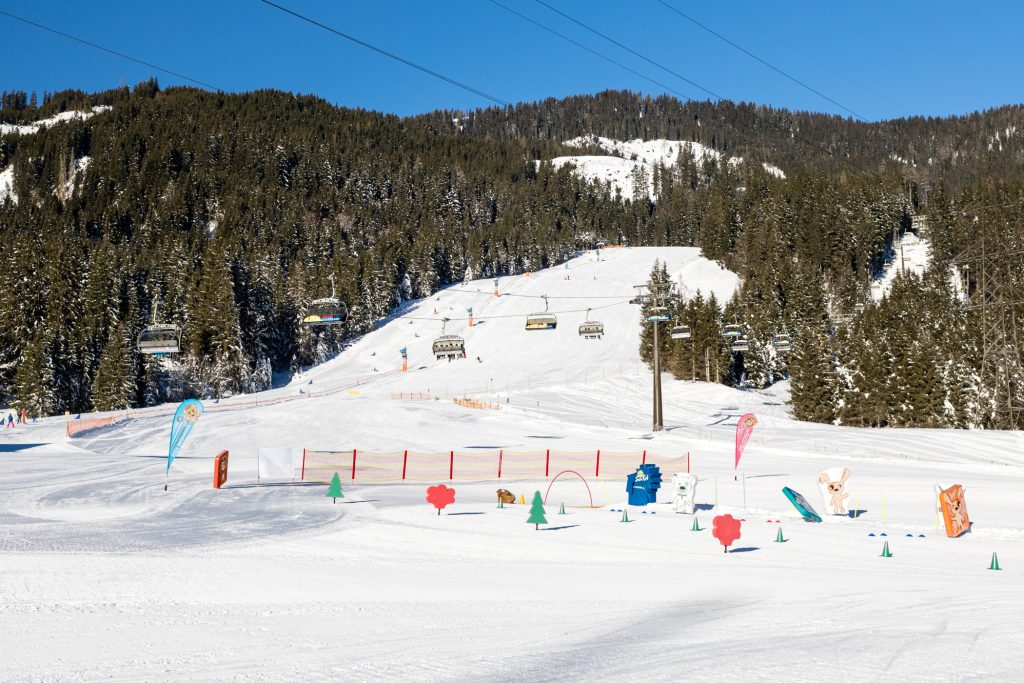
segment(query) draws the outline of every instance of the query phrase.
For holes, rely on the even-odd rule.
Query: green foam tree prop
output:
[[[326,496],[333,498],[335,504],[338,497],[344,498],[339,474],[336,472],[333,477],[329,486]]]
[[[536,491],[531,502],[530,513],[527,523],[534,523],[537,530],[539,530],[539,524],[543,523],[547,524],[543,502],[540,492]]]

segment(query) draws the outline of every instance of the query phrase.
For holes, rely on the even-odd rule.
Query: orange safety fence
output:
[[[500,410],[501,408],[499,404],[491,402],[480,401],[475,399],[461,398],[453,398],[452,401],[457,405],[471,408],[489,410]]]
[[[301,480],[330,482],[336,472],[343,480],[373,482],[414,481],[418,482],[510,480],[551,478],[565,470],[574,470],[586,478],[619,479],[631,473],[641,464],[656,464],[669,470],[669,474],[687,467],[687,456],[669,457],[646,452],[608,452],[602,451],[570,452],[546,450],[529,452],[496,450],[431,452],[403,451],[380,452],[355,449],[338,451],[316,451],[306,449],[303,455]]]
[[[102,427],[108,426],[126,417],[124,413],[102,417],[70,420],[66,421],[66,437],[73,437],[83,432]]]

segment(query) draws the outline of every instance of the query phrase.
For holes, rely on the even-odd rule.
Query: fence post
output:
[[[499,450],[498,471],[497,476],[499,480],[501,478],[502,468],[503,454],[503,450]]]
[[[547,449],[546,452],[545,474],[545,478],[549,476],[550,449]]]
[[[595,477],[599,477],[600,459],[600,450],[598,449],[596,454],[596,458]]]
[[[354,480],[356,475],[356,464],[357,450],[353,448],[352,461],[351,479]]]
[[[450,481],[453,480],[453,472],[454,454],[454,450],[450,451],[450,472],[449,477]]]
[[[408,450],[405,450],[403,454],[402,480],[406,480],[407,460],[408,454]]]

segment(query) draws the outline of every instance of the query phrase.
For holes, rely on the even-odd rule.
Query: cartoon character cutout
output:
[[[673,503],[673,508],[676,513],[687,514],[693,514],[695,510],[695,491],[697,484],[697,477],[693,474],[677,473],[672,477]]]
[[[850,477],[850,470],[845,467],[840,468],[836,467],[823,471],[819,474],[818,481],[825,508],[835,515],[848,515],[847,501],[849,494],[845,492],[846,483]]]
[[[947,489],[940,490],[939,497],[941,509],[945,524],[945,529],[948,537],[955,538],[970,530],[971,524],[969,519],[964,496],[966,490],[959,483]]]
[[[194,404],[185,405],[182,415],[185,421],[194,423],[199,419],[200,415],[198,407]]]

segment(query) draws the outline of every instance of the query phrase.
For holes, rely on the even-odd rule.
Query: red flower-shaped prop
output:
[[[722,545],[725,546],[725,552],[728,552],[728,547],[736,540],[740,538],[741,521],[734,518],[729,513],[714,517],[713,524],[712,535],[719,540]]]
[[[443,485],[429,486],[427,492],[426,501],[432,504],[438,511],[438,516],[443,508],[450,504],[454,503],[455,497],[455,490]]]

